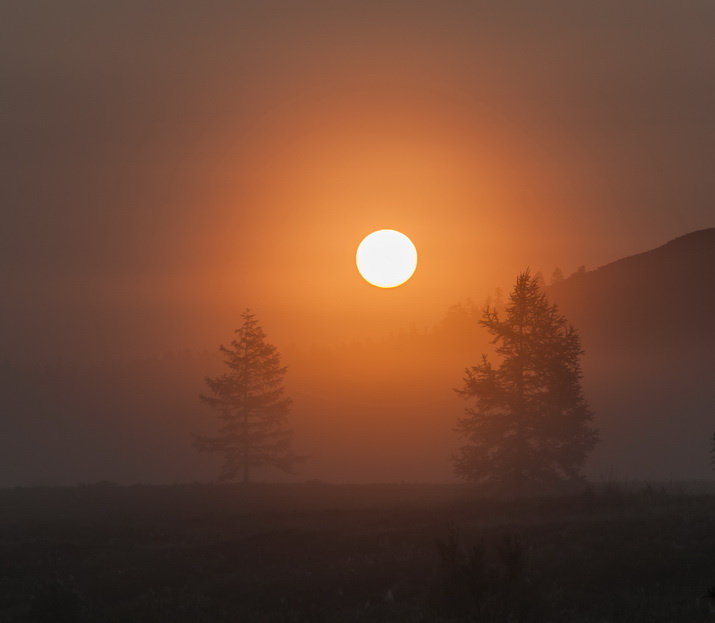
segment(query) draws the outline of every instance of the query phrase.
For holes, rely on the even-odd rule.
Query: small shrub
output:
[[[537,620],[537,604],[539,596],[528,573],[524,548],[520,539],[508,534],[498,543],[490,564],[487,548],[483,542],[467,547],[463,544],[455,527],[451,525],[446,540],[438,539],[436,544],[440,555],[442,574],[434,595],[433,607],[441,613],[457,621],[468,621],[476,623],[494,623],[501,622],[526,623]]]
[[[77,623],[81,621],[82,609],[81,597],[70,583],[56,578],[44,582],[36,588],[30,602],[29,619],[32,623]]]

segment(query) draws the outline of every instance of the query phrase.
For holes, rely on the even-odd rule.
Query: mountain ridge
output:
[[[577,273],[547,287],[548,296],[582,334],[587,351],[593,348],[605,355],[609,349],[617,351],[645,349],[649,351],[658,350],[658,345],[669,351],[685,344],[715,347],[715,335],[711,321],[715,314],[715,227],[683,235],[653,249],[617,260],[591,271]]]
[[[715,227],[685,234],[653,249],[609,263],[595,270],[575,274],[547,287],[547,296],[579,331],[585,353],[582,360],[584,391],[596,415],[595,423],[601,434],[601,442],[593,453],[589,470],[593,478],[605,473],[615,473],[622,478],[707,478],[712,476],[708,453],[710,440],[715,429],[715,324]]]

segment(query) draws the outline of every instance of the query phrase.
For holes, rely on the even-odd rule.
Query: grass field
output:
[[[715,495],[649,486],[603,485],[569,496],[503,502],[477,497],[466,487],[449,485],[329,485],[317,484],[195,485],[120,487],[104,484],[64,488],[21,488],[0,490],[0,621],[104,622],[247,622],[459,621],[646,622],[705,621],[715,619],[704,596],[715,582]]]

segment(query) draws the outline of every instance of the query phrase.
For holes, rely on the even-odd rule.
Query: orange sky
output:
[[[711,163],[715,152],[710,120],[715,94],[712,5],[703,2],[684,12],[665,3],[605,3],[597,6],[479,7],[469,3],[300,3],[278,6],[239,2],[224,10],[180,2],[170,6],[60,6],[48,4],[4,6],[0,70],[9,95],[2,148],[6,179],[3,185],[2,276],[6,297],[1,313],[3,350],[10,359],[112,357],[193,348],[213,349],[233,329],[242,308],[254,307],[278,344],[308,344],[382,334],[409,326],[430,327],[450,305],[469,296],[481,301],[498,286],[508,289],[517,271],[590,268],[655,246],[685,232],[713,225]],[[393,292],[374,289],[361,280],[354,266],[354,249],[367,232],[390,227],[407,233],[417,245],[420,262],[413,280]]]
[[[432,333],[451,305],[471,297],[478,306],[499,287],[508,294],[518,272],[589,269],[656,247],[687,232],[715,226],[715,123],[715,3],[705,0],[682,4],[657,0],[509,3],[348,0],[343,1],[87,3],[43,0],[0,4],[0,82],[3,86],[0,144],[0,357],[9,431],[3,453],[5,484],[78,481],[171,482],[215,478],[211,462],[190,450],[191,434],[216,421],[198,402],[204,375],[218,372],[217,346],[230,340],[246,306],[253,309],[287,365],[297,451],[315,455],[300,477],[351,481],[451,479],[450,454],[459,442],[452,429],[464,406],[451,391],[488,345],[472,316],[457,314]],[[707,383],[692,393],[684,366],[680,386],[668,367],[623,375],[606,351],[584,362],[586,389],[606,438],[590,467],[633,466],[631,474],[706,474],[688,437],[709,439]],[[420,261],[413,279],[391,291],[369,286],[355,270],[355,250],[365,234],[384,227],[403,231],[416,243]],[[642,428],[630,411],[664,424],[648,443],[659,461],[658,440],[684,440],[663,465],[641,458]],[[689,423],[671,418],[674,397],[690,396]],[[623,400],[620,384],[634,386],[634,401]]]

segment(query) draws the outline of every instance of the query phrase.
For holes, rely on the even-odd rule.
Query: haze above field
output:
[[[682,4],[648,1],[484,6],[467,2],[404,2],[188,3],[3,3],[0,7],[0,79],[3,85],[0,257],[0,405],[4,409],[0,485],[111,480],[123,483],[207,480],[216,476],[216,463],[190,449],[191,434],[210,430],[216,417],[198,403],[204,377],[222,371],[217,346],[230,340],[249,306],[285,360],[297,450],[312,455],[299,478],[356,482],[409,480],[440,483],[453,477],[450,457],[458,441],[452,429],[464,406],[451,391],[490,343],[478,322],[483,303],[508,296],[517,274],[528,267],[549,279],[556,266],[568,277],[545,290],[582,334],[584,388],[603,438],[587,466],[592,478],[614,469],[621,477],[705,478],[713,409],[715,250],[715,123],[715,4],[705,1]],[[399,229],[415,243],[420,260],[413,278],[388,291],[368,285],[355,270],[355,248],[366,235],[378,229]]]
[[[586,465],[590,478],[701,479],[710,477],[708,453],[715,393],[711,378],[715,363],[715,337],[711,320],[715,313],[715,228],[689,234],[648,252],[620,260],[595,271],[580,272],[545,289],[580,330],[583,348],[584,391],[593,409],[602,440]],[[285,386],[294,402],[291,418],[296,434],[295,446],[312,457],[291,480],[319,479],[334,482],[416,481],[443,482],[453,479],[450,457],[460,442],[452,429],[464,405],[450,389],[459,385],[464,368],[491,350],[487,333],[477,322],[481,315],[480,305],[453,305],[431,331],[407,331],[387,339],[348,343],[334,348],[282,349],[289,368]],[[0,369],[0,403],[5,408],[4,433],[0,447],[0,485],[43,483],[66,484],[106,479],[123,483],[210,480],[217,476],[217,462],[190,449],[191,433],[212,431],[216,415],[198,402],[198,394],[206,389],[202,378],[224,371],[218,352],[176,355],[91,366],[55,364],[27,368],[6,363]],[[259,478],[273,478],[277,475],[261,471]]]
[[[547,274],[557,265],[568,275],[583,263],[589,269],[657,246],[685,232],[712,226],[715,86],[715,9],[711,3],[644,2],[484,7],[462,2],[235,3],[230,7],[181,2],[158,4],[4,3],[0,11],[0,71],[3,87],[0,259],[3,299],[0,309],[2,357],[21,362],[129,357],[191,348],[213,350],[235,327],[242,308],[254,307],[277,345],[333,344],[359,337],[379,338],[414,323],[421,330],[439,322],[447,306],[471,296],[479,303],[497,287],[509,289],[517,272],[528,266]],[[411,282],[389,293],[363,283],[354,267],[354,249],[365,234],[385,226],[406,232],[416,243],[421,262]]]

